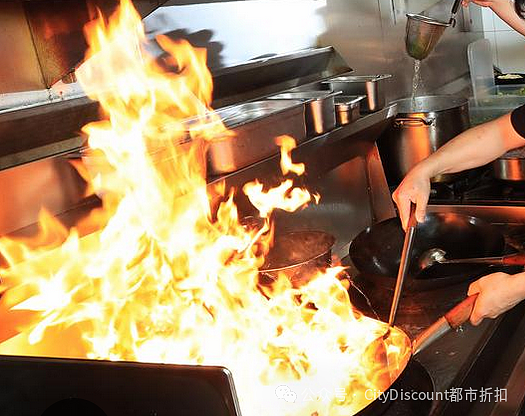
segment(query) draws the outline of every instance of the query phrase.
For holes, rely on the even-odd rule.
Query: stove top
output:
[[[448,396],[435,398],[429,410],[421,410],[419,415],[503,415],[519,414],[525,394],[525,352],[525,302],[523,302],[496,320],[485,320],[480,326],[464,325],[460,331],[448,334],[414,357],[430,374],[436,391]],[[417,290],[406,290],[402,297],[396,322],[412,339],[465,297],[470,283],[478,276],[469,276],[465,281],[449,286],[421,288]],[[354,305],[366,315],[386,321],[388,317],[395,282],[392,278],[389,286],[358,275],[350,263],[349,273],[355,286],[348,289]],[[514,250],[525,250],[525,223],[505,222],[500,219],[506,208],[500,203],[498,209],[474,211],[470,215],[483,217],[502,229],[505,234],[508,247]],[[509,391],[508,402],[496,401]],[[385,411],[384,416],[397,415],[392,408]],[[487,213],[498,213],[499,218],[486,218]],[[455,205],[449,201],[445,209],[452,209]],[[523,269],[514,269],[513,274]],[[519,216],[525,219],[525,212]],[[504,409],[498,414],[496,409]]]
[[[493,205],[510,205],[525,206],[525,182],[521,182],[503,181],[493,178],[491,168],[483,167],[456,176],[456,179],[450,183],[433,183],[430,198],[431,203],[438,204],[445,203],[468,204]]]

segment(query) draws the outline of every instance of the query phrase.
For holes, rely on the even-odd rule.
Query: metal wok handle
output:
[[[410,127],[429,126],[433,125],[434,121],[436,121],[432,118],[418,117],[405,117],[403,118],[396,118],[394,123],[395,127],[403,127],[405,126]]]
[[[518,253],[508,255],[504,256],[491,257],[477,258],[455,259],[446,260],[440,263],[445,264],[485,264],[494,265],[517,266],[525,266],[525,253],[518,252]]]
[[[478,294],[475,294],[468,297],[453,308],[433,324],[417,336],[413,343],[413,355],[417,354],[438,339],[453,329],[458,329],[463,324],[469,320],[475,305]]]

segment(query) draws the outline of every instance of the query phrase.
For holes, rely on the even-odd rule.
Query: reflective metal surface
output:
[[[377,2],[367,1],[327,0],[323,15],[327,24],[327,31],[320,36],[323,43],[333,45],[354,70],[356,74],[392,73],[394,81],[385,83],[387,102],[409,96],[411,92],[414,61],[406,52],[405,43],[406,13],[424,13],[440,19],[449,19],[453,0],[445,0],[438,2],[434,0],[378,0]],[[469,73],[466,55],[467,44],[482,37],[482,32],[466,32],[461,9],[456,27],[447,29],[432,53],[421,63],[421,73],[425,85],[419,90],[420,94],[429,93]],[[470,8],[477,13],[470,16],[481,21],[481,15],[477,16],[480,8],[474,5]],[[469,81],[465,79],[464,86]]]
[[[44,208],[52,214],[58,214],[67,211],[79,204],[84,197],[86,184],[65,158],[50,158],[27,164],[11,169],[0,171],[0,188],[2,192],[2,203],[0,207],[0,235],[6,234],[25,227],[36,222],[41,209]]]
[[[305,101],[305,116],[307,135],[310,137],[328,132],[334,128],[336,124],[335,107],[334,97],[341,92],[321,91],[303,91],[299,92],[289,92],[269,97],[271,99],[300,99]]]
[[[501,180],[515,182],[521,182],[525,181],[525,147],[512,150],[506,153],[492,163],[493,173],[494,177]]]
[[[37,1],[24,1],[24,9],[31,32],[34,46],[37,54],[45,86],[49,87],[73,70],[84,57],[87,48],[83,28],[86,23],[96,18],[98,9],[106,16],[110,15],[119,3],[115,0],[89,0],[73,0],[65,1],[56,0],[43,2]],[[163,0],[134,0],[133,2],[138,11],[142,16],[146,16],[162,4]]]
[[[300,144],[292,153],[293,161],[306,163],[306,175],[297,181],[298,185],[304,184],[313,192],[318,192],[322,197],[318,205],[312,204],[307,208],[292,214],[277,212],[275,216],[277,230],[281,232],[313,229],[325,231],[337,237],[332,253],[339,258],[346,257],[351,239],[375,220],[391,217],[394,211],[393,205],[375,144],[375,140],[390,123],[395,115],[395,104],[373,114],[362,117],[354,123],[334,130]],[[83,216],[97,205],[96,200],[88,201],[84,199],[85,183],[74,170],[65,156],[58,156],[0,171],[0,185],[5,203],[0,206],[0,235],[23,229],[33,232],[40,208],[45,207],[50,213],[63,217],[65,222],[74,225],[77,211]],[[209,178],[210,187],[224,179],[226,186],[239,188],[247,182],[259,178],[263,183],[270,184],[280,178],[279,155],[274,155],[258,163],[253,164],[232,174]],[[254,207],[239,193],[236,201],[242,217],[254,214]]]
[[[525,160],[517,158],[511,159],[506,159],[500,158],[492,163],[493,171],[494,176],[498,179],[509,181],[515,181],[520,182],[525,181]]]
[[[355,121],[360,117],[361,101],[367,97],[361,95],[359,96],[338,96],[335,100],[335,104],[336,122],[338,126],[349,124]]]
[[[428,96],[415,98],[415,106],[411,98],[398,101],[399,113],[394,123],[385,133],[378,142],[379,148],[384,164],[386,174],[390,184],[394,185],[399,183],[410,169],[457,135],[469,128],[470,124],[467,100],[448,96]],[[444,182],[454,178],[450,175],[441,175],[431,179],[435,182]]]
[[[96,17],[98,8],[106,15],[114,10],[118,2],[114,0],[71,0],[31,1],[15,0],[0,4],[0,52],[4,51],[1,56],[9,57],[0,72],[0,93],[24,91],[34,91],[50,87],[74,69],[84,57],[87,47],[84,37],[83,25]],[[162,4],[163,0],[134,0],[133,2],[141,15],[145,16]]]
[[[350,95],[365,95],[366,99],[363,103],[362,110],[366,112],[372,112],[382,109],[386,103],[384,82],[392,77],[389,73],[383,75],[357,76],[344,76],[334,78],[328,81],[333,91],[341,91],[345,94]]]
[[[305,138],[305,109],[303,101],[293,100],[269,100],[243,104],[219,111],[219,115],[234,134],[223,138],[219,138],[209,142],[207,151],[208,171],[210,175],[218,175],[233,172],[279,152],[279,147],[275,141],[276,136],[288,135],[294,138],[300,144]]]
[[[98,104],[84,97],[40,105],[31,105],[25,108],[0,110],[0,133],[3,138],[0,142],[0,169],[62,153],[79,147],[82,142],[77,136],[84,125],[99,118]],[[349,68],[331,46],[324,48],[313,48],[237,65],[214,76],[214,96],[213,107],[218,108],[237,103],[238,100],[247,100],[280,92],[282,87],[287,88],[347,72]],[[228,114],[226,121],[230,127],[240,126],[245,118],[252,120],[262,115],[261,109],[254,109],[252,104],[245,104],[240,114]],[[276,135],[289,134],[302,141],[304,134],[296,123],[293,129],[273,129]],[[211,168],[216,174],[236,170],[229,162],[224,162],[223,167]],[[29,94],[28,100],[42,98]],[[264,158],[275,151],[275,145],[270,153],[265,153]],[[322,132],[332,129],[335,122],[330,127],[326,127]],[[224,164],[229,164],[228,170]]]
[[[214,83],[214,96],[213,107],[219,107],[249,100],[262,98],[314,82],[352,71],[333,47],[325,47],[323,48],[309,48],[284,54],[279,54],[261,59],[255,59],[225,68],[212,68]]]
[[[473,205],[428,205],[427,212],[444,213],[453,212],[465,215],[471,215],[492,223],[500,223],[504,224],[517,223],[521,224],[525,223],[525,206],[513,206],[495,205],[491,206]]]
[[[98,104],[86,98],[81,98],[53,104],[49,104],[25,109],[0,113],[0,169],[6,168],[51,156],[78,148],[84,141],[78,136],[82,126],[98,118]]]
[[[392,201],[374,141],[390,123],[395,115],[395,105],[362,117],[354,123],[333,130],[323,135],[311,139],[298,146],[292,153],[293,162],[306,163],[306,175],[296,180],[297,184],[306,186],[310,191],[319,193],[322,197],[319,204],[310,204],[306,209],[290,213],[277,210],[274,214],[277,232],[282,232],[302,230],[321,230],[336,236],[336,241],[332,253],[339,258],[347,257],[349,242],[363,229],[372,224],[374,218],[381,219],[391,217],[394,210]],[[264,183],[275,183],[282,179],[279,166],[280,155],[276,155],[231,174],[210,179],[212,184],[225,179],[227,187],[233,186],[239,189],[245,183],[258,178]],[[238,195],[237,203],[242,216],[254,215],[254,209],[243,195]]]
[[[29,29],[21,2],[10,1],[8,2],[0,2],[0,54],[3,58],[0,67],[0,109],[3,107],[2,102],[2,93],[11,92],[42,90],[45,86],[40,70],[38,59],[31,40],[31,33]]]

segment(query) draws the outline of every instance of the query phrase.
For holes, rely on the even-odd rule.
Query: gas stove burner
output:
[[[494,178],[490,167],[484,167],[460,175],[453,182],[447,183],[433,183],[429,200],[433,203],[475,204],[480,205],[525,205],[525,183],[516,181],[502,181]]]

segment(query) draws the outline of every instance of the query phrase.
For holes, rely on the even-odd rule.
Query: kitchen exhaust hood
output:
[[[84,57],[87,46],[84,37],[83,28],[86,23],[96,17],[99,9],[106,17],[117,7],[118,0],[18,0],[0,4],[0,26],[5,29],[0,33],[0,44],[8,48],[4,52],[10,57],[10,63],[1,70],[0,93],[7,93],[48,88],[61,79],[65,82],[74,82],[73,70]],[[161,5],[164,0],[134,0],[132,1],[143,18]]]

